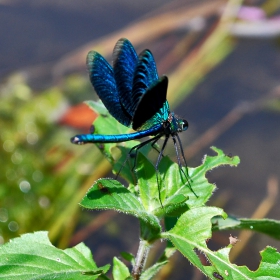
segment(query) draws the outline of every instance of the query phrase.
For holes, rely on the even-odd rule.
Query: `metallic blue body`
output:
[[[132,127],[136,132],[128,134],[110,135],[87,134],[77,135],[71,138],[71,142],[75,144],[98,143],[112,143],[123,142],[142,138],[148,136],[154,136],[132,148],[129,153],[135,150],[136,152],[145,145],[149,143],[155,144],[160,137],[165,136],[164,142],[159,154],[155,168],[158,173],[158,166],[169,138],[171,136],[174,144],[178,163],[181,171],[186,178],[190,187],[187,170],[186,174],[182,168],[181,157],[186,166],[186,160],[183,152],[183,148],[178,133],[184,131],[188,128],[188,121],[178,118],[170,111],[168,101],[166,100],[168,81],[167,76],[158,77],[156,66],[152,53],[148,50],[144,50],[138,55],[130,42],[126,39],[120,39],[116,44],[113,53],[113,67],[98,53],[94,51],[89,52],[87,59],[87,64],[91,82],[97,94],[111,115],[122,124],[128,127]],[[159,199],[161,204],[160,190],[159,192]]]
[[[89,134],[79,135],[72,138],[73,140],[76,144],[93,143],[115,143],[124,142],[132,140],[140,139],[144,137],[154,135],[163,132],[163,126],[160,124],[149,129],[140,131],[133,133],[127,134],[109,135]],[[77,137],[77,139],[74,138]]]
[[[116,44],[113,53],[113,67],[98,53],[94,51],[89,52],[87,59],[87,65],[91,82],[96,92],[111,115],[122,124],[128,127],[132,127],[136,131],[135,133],[118,135],[101,135],[91,134],[77,135],[71,138],[71,142],[76,144],[97,143],[108,143],[121,142],[138,139],[147,136],[164,136],[177,135],[177,133],[187,129],[188,126],[187,121],[176,118],[173,113],[170,113],[169,105],[166,99],[168,80],[165,76],[159,78],[152,53],[148,50],[144,50],[138,55],[129,40],[125,39],[120,39]]]

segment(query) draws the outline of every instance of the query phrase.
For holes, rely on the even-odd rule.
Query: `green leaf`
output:
[[[280,238],[280,221],[269,219],[245,219],[244,218],[240,219],[240,223],[241,222],[239,226],[235,227],[237,229],[248,229],[252,230],[269,235],[271,237],[279,240]]]
[[[233,216],[229,215],[227,215],[229,216],[225,219],[219,216],[215,217],[212,218],[212,229],[213,231],[222,230],[232,229],[237,226],[240,225],[240,220]]]
[[[136,170],[138,178],[139,191],[139,195],[142,203],[146,210],[151,213],[156,209],[161,207],[159,199],[159,195],[161,195],[162,191],[158,182],[157,181],[155,169],[154,165],[141,153],[139,153],[138,156],[137,166]]]
[[[214,216],[221,215],[219,216],[227,217],[223,210],[215,207],[201,207],[197,208],[194,208],[188,211],[181,216],[178,220],[175,226],[169,231],[162,234],[168,237],[172,242],[174,244],[178,243],[179,248],[182,241],[186,245],[191,246],[200,250],[206,245],[205,240],[211,238],[211,227],[212,229],[211,218]]]
[[[189,208],[186,204],[186,202],[188,199],[189,198],[181,194],[176,194],[166,199],[164,206],[165,216],[172,216],[177,217],[189,209]]]
[[[216,217],[212,220],[213,226],[213,230],[218,230],[241,229],[245,229],[254,231],[269,235],[271,237],[279,240],[280,238],[280,221],[271,219],[247,219],[243,218],[239,219],[232,217],[228,217],[225,221],[218,217]]]
[[[129,261],[133,266],[135,263],[135,256],[133,254],[126,252],[121,252],[121,254],[122,258],[126,260],[127,261]]]
[[[159,167],[160,174],[157,179],[154,165],[139,153],[136,172],[137,170],[140,198],[146,210],[153,213],[158,216],[167,215],[180,215],[189,208],[203,206],[210,198],[215,188],[214,184],[209,183],[206,177],[206,173],[219,166],[224,165],[236,166],[239,162],[239,157],[230,157],[226,155],[220,150],[214,147],[211,148],[218,154],[214,156],[205,156],[201,165],[195,168],[183,168],[184,172],[189,174],[192,191],[186,179],[179,168],[178,164],[171,161],[168,157],[164,157],[161,161]],[[160,205],[159,194],[161,199],[164,208]]]
[[[184,195],[179,193],[173,193],[165,199],[166,195],[165,180],[167,178],[162,178],[160,173],[156,177],[156,171],[154,165],[140,152],[138,156],[137,169],[138,182],[139,190],[139,195],[144,206],[147,211],[150,212],[159,217],[166,215],[174,215],[178,216],[188,209],[188,207],[185,202],[189,198]],[[160,166],[161,172],[166,166],[166,162],[170,165],[178,165],[171,161],[166,157],[161,161]],[[163,202],[162,206],[160,202]],[[175,184],[177,182],[172,182]]]
[[[220,250],[208,256],[209,260],[212,264],[212,267],[206,267],[206,269],[209,274],[213,272],[212,268],[216,267],[213,271],[217,272],[226,279],[246,279],[273,280],[280,279],[280,272],[279,267],[280,259],[280,255],[275,248],[270,247],[266,247],[261,253],[262,258],[259,267],[256,271],[251,271],[245,266],[239,266],[230,263],[229,258],[229,254],[231,246],[230,244],[227,248],[220,249]],[[216,279],[215,277],[211,279]]]
[[[82,243],[70,249],[62,250],[55,247],[50,243],[46,232],[35,232],[37,233],[23,235],[19,238],[12,239],[10,242],[5,244],[0,247],[0,279],[19,280],[19,276],[21,280],[45,279],[43,280],[52,279],[75,280],[84,279],[97,279],[99,275],[107,272],[110,266],[108,265],[98,268],[92,258],[90,250]]]
[[[210,171],[219,166],[229,165],[230,166],[237,166],[240,161],[237,156],[231,157],[224,154],[223,151],[215,147],[210,148],[218,154],[214,156],[205,156],[201,165],[195,168],[188,168],[189,175],[191,180],[191,185],[193,190],[198,197],[197,199],[195,196],[187,186],[182,189],[182,194],[189,195],[189,199],[186,204],[190,207],[196,207],[204,205],[208,201],[216,187],[214,184],[209,183],[206,177],[206,173]]]
[[[275,248],[268,246],[262,251],[261,252],[261,256],[262,258],[261,263],[259,267],[256,271],[257,272],[251,272],[252,278],[253,279],[280,279],[280,271],[279,267],[280,261],[280,255]]]
[[[220,209],[213,207],[200,207],[189,210],[180,217],[174,228],[167,232],[162,234],[162,236],[168,238],[179,251],[192,263],[211,279],[218,279],[213,275],[219,275],[223,277],[223,279],[280,279],[280,273],[279,267],[280,259],[280,255],[274,248],[268,247],[262,252],[261,251],[262,261],[258,270],[254,272],[250,271],[246,266],[240,266],[230,263],[229,258],[229,253],[232,245],[214,252],[207,247],[206,240],[211,237],[211,218],[219,215],[225,217],[225,213]],[[204,254],[208,259],[211,265],[205,266],[200,262],[200,260],[195,251],[198,251]]]
[[[220,209],[213,207],[200,207],[198,208],[194,208],[188,211],[181,216],[178,220],[176,224],[171,230],[167,232],[162,234],[162,236],[167,238],[173,243],[174,247],[178,249],[184,256],[188,258],[190,262],[200,269],[203,272],[210,277],[201,262],[195,251],[195,249],[205,254],[212,254],[212,251],[207,248],[206,241],[208,239],[211,237],[211,227],[212,229],[211,218],[214,216],[220,215],[225,216],[225,213]],[[216,271],[213,271],[209,274],[211,274]]]
[[[169,261],[165,260],[163,261],[161,261],[156,263],[143,272],[140,278],[140,280],[147,280],[152,279],[153,276]]]
[[[80,204],[83,207],[87,209],[108,209],[118,211],[135,216],[143,223],[147,226],[153,235],[157,235],[161,229],[158,218],[150,213],[146,211],[142,204],[139,202],[138,198],[120,183],[118,181],[111,179],[98,179],[94,184],[83,199]]]
[[[128,279],[126,278],[130,276],[130,273],[126,265],[118,259],[119,258],[114,257],[113,262],[113,275],[114,279],[119,280],[123,280]]]

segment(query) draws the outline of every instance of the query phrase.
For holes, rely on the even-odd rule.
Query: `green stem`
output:
[[[140,242],[137,254],[135,261],[135,265],[133,267],[132,271],[132,275],[135,280],[139,280],[144,267],[147,259],[150,248],[150,244],[145,240],[140,240]]]

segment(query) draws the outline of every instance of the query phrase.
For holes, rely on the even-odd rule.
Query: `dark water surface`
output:
[[[170,1],[166,0],[162,1],[131,1],[124,0],[118,1],[106,0],[84,1],[34,1],[8,1],[0,6],[0,32],[1,36],[0,53],[0,77],[5,74],[18,69],[59,59],[63,55],[90,41],[99,37],[104,36],[117,30],[138,19],[147,13],[152,11]]]

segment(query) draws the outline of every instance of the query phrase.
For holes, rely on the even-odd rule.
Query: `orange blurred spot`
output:
[[[88,130],[91,125],[98,115],[87,106],[87,105],[83,103],[69,108],[67,112],[60,118],[59,123],[64,125],[68,125],[79,129],[84,129]]]

